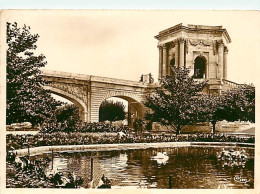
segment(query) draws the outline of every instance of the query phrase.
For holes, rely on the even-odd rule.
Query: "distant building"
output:
[[[154,37],[158,40],[159,56],[159,75],[158,77],[160,80],[163,76],[171,74],[171,65],[174,65],[178,67],[186,67],[191,69],[191,75],[198,79],[204,79],[208,80],[208,85],[207,92],[212,93],[221,93],[221,90],[226,90],[238,85],[238,84],[227,80],[228,52],[228,44],[231,43],[231,39],[226,29],[221,26],[187,25],[181,23],[160,32]]]

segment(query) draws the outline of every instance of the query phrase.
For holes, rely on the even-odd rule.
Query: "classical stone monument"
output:
[[[171,75],[171,70],[170,66],[174,65],[178,67],[189,67],[191,70],[191,75],[194,75],[196,79],[205,79],[209,81],[205,92],[210,93],[216,93],[220,94],[222,90],[226,90],[240,85],[227,80],[227,66],[228,44],[232,42],[226,30],[219,26],[186,25],[180,24],[162,31],[155,37],[158,41],[159,55],[159,79],[166,75]],[[71,101],[79,108],[82,121],[89,122],[98,122],[99,116],[99,107],[104,100],[111,97],[118,97],[128,101],[128,122],[131,127],[134,120],[143,118],[145,110],[144,104],[145,96],[152,91],[154,87],[158,87],[160,83],[152,83],[151,77],[142,75],[140,82],[126,80],[79,74],[75,74],[53,71],[43,71],[42,76],[49,83],[44,87],[53,93],[63,97]]]
[[[228,44],[231,43],[231,39],[226,29],[224,29],[220,26],[187,25],[179,24],[159,32],[160,33],[154,37],[158,39],[159,57],[159,79],[163,76],[172,74],[170,66],[174,65],[178,67],[186,67],[191,69],[191,75],[198,79],[204,79],[208,80],[208,88],[207,92],[212,93],[220,93],[222,89],[226,89],[226,87],[222,88],[223,85],[227,83],[227,70]]]

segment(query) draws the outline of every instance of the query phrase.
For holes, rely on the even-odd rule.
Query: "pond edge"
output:
[[[158,143],[133,143],[111,144],[102,144],[80,145],[65,145],[49,146],[45,146],[29,148],[29,151],[30,155],[38,155],[44,153],[51,153],[52,151],[57,152],[73,152],[94,151],[103,151],[122,150],[137,149],[158,148],[184,147],[194,147],[198,146],[203,147],[221,147],[225,146],[238,147],[249,147],[254,148],[256,144],[252,143],[248,143],[230,142],[160,142]],[[28,148],[23,149],[15,150],[13,152],[17,154],[17,156],[23,156],[28,155]]]

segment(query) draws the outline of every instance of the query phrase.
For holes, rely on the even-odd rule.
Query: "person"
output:
[[[138,82],[143,82],[143,73],[140,78],[140,81]]]

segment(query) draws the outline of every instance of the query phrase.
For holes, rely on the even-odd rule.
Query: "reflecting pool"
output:
[[[82,187],[87,188],[92,176],[93,183],[94,187],[97,186],[103,174],[111,180],[112,188],[128,187],[135,188],[175,188],[181,189],[196,188],[215,189],[219,188],[228,189],[245,189],[254,188],[254,148],[244,148],[239,147],[233,148],[229,148],[225,147],[226,150],[232,149],[240,151],[245,149],[248,158],[246,161],[228,160],[223,160],[216,158],[221,151],[222,147],[177,147],[175,148],[154,148],[133,150],[111,151],[77,152],[72,152],[54,153],[53,166],[54,170],[63,172],[65,174],[72,172],[77,176],[81,176],[84,180]],[[168,159],[156,158],[157,154],[167,152]],[[48,168],[52,169],[52,162]],[[93,163],[91,164],[91,158],[93,158]]]

